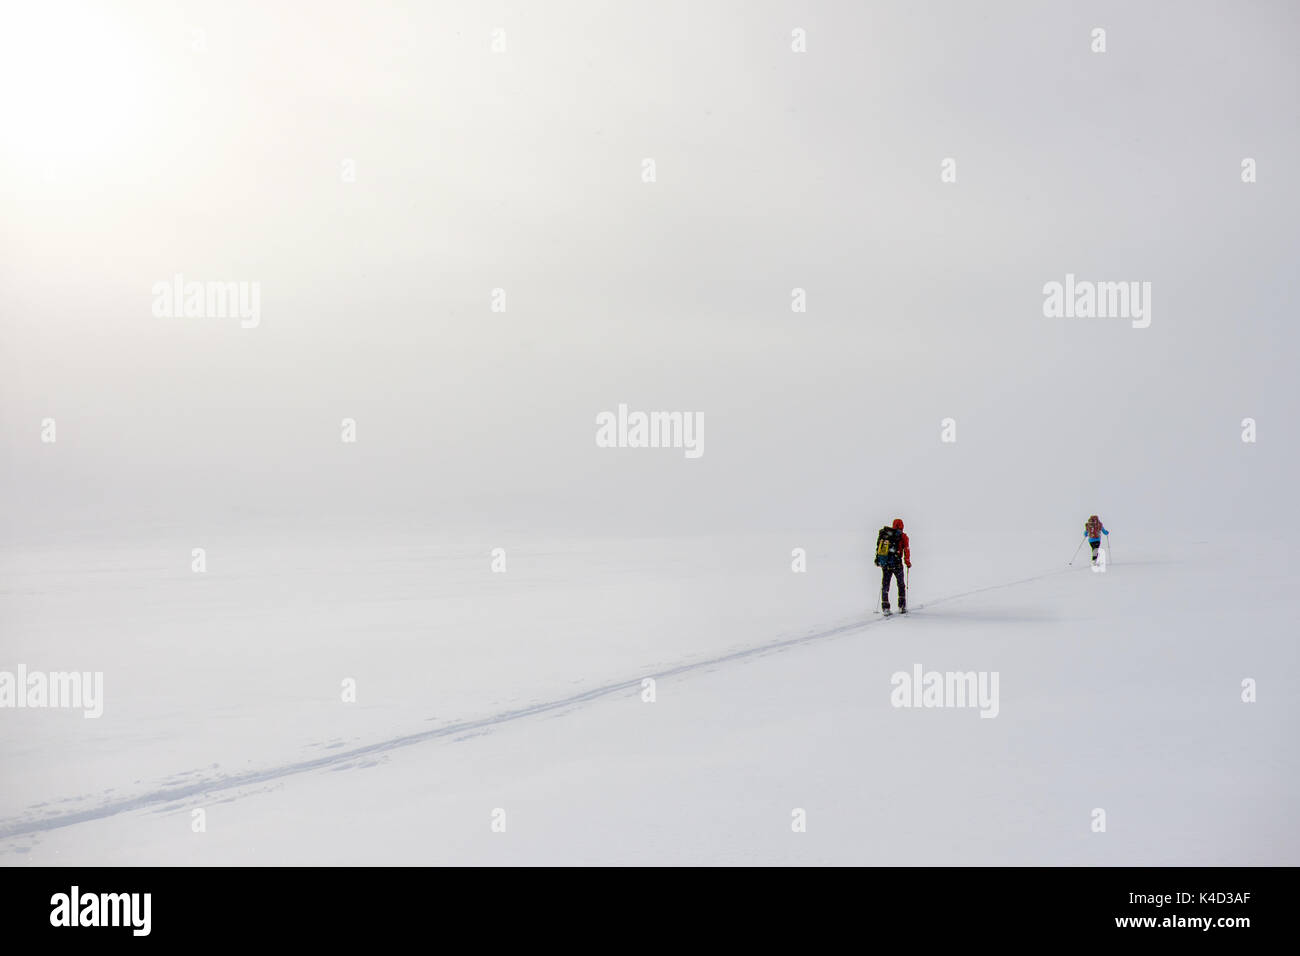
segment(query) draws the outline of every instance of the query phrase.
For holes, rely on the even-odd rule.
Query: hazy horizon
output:
[[[1125,533],[1146,537],[1234,525],[1289,536],[1300,524],[1290,484],[1298,458],[1284,431],[1294,410],[1297,110],[1296,10],[1283,2],[1234,11],[1214,4],[1043,6],[668,3],[631,11],[583,3],[365,8],[322,2],[303,18],[260,4],[51,4],[21,10],[3,42],[3,229],[0,233],[0,446],[11,536],[119,527],[346,525],[660,533],[873,527],[896,513],[933,528],[1010,527],[1047,536],[1096,512]],[[705,453],[595,447],[595,417],[618,406],[703,415]],[[1044,286],[1066,278],[1151,283],[1151,324],[1043,316]],[[158,318],[151,289],[174,278],[258,284],[261,311],[255,328],[232,318]],[[1258,421],[1258,442],[1240,440],[1245,417]],[[1242,159],[1258,162],[1258,182],[1242,182]],[[1090,50],[1092,28],[1106,29],[1107,51]],[[342,420],[356,421],[356,442],[340,441]],[[806,290],[806,312],[792,312],[792,289]],[[956,421],[956,442],[940,442],[945,418]],[[42,442],[44,419],[56,421],[57,442]]]

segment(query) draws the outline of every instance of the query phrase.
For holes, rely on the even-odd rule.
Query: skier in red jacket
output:
[[[881,529],[878,535],[875,563],[882,568],[881,609],[884,614],[891,614],[889,596],[891,577],[896,578],[898,590],[898,602],[900,613],[907,613],[906,600],[906,583],[903,569],[911,567],[909,537],[903,532],[904,524],[901,518],[895,518],[891,527]]]
[[[1091,547],[1092,553],[1092,564],[1098,564],[1098,552],[1101,542],[1101,535],[1110,535],[1099,517],[1095,514],[1090,516],[1085,525],[1084,533]]]

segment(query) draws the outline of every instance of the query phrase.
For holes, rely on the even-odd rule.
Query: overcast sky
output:
[[[419,529],[662,532],[873,527],[900,513],[915,527],[995,528],[1071,538],[1090,511],[1133,535],[1194,537],[1231,521],[1295,534],[1297,305],[1300,14],[1292,3],[973,3],[580,2],[327,3],[39,3],[7,12],[0,67],[0,457],[10,533],[340,522]],[[703,415],[704,452],[596,447],[596,415],[619,406]],[[1043,286],[1072,274],[1080,280],[1150,282],[1150,327],[1119,318],[1046,318]],[[180,273],[188,281],[257,283],[260,319],[158,317],[152,289]],[[1245,417],[1257,420],[1257,442],[1241,441]],[[941,442],[942,419],[955,419],[956,442]],[[806,290],[806,312],[792,311],[793,289]],[[345,418],[356,420],[356,442],[341,440]]]

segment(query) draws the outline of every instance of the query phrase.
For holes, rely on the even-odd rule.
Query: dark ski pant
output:
[[[884,610],[890,610],[890,602],[889,598],[891,575],[896,579],[898,591],[898,604],[900,609],[906,609],[906,586],[903,566],[894,567],[883,567],[882,572],[881,605]]]
[[[1098,557],[1098,552],[1100,544],[1100,539],[1089,539],[1089,543],[1092,551],[1092,561],[1095,563]]]

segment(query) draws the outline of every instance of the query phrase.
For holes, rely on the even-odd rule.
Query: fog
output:
[[[1289,3],[1018,4],[558,3],[264,4],[26,4],[0,38],[0,427],[5,533],[16,539],[309,526],[637,534],[873,527],[899,513],[914,527],[1061,538],[1067,551],[1089,512],[1132,537],[1201,540],[1205,529],[1256,527],[1287,539],[1295,530],[1295,313],[1298,14]],[[703,416],[703,453],[596,446],[596,416],[619,407]],[[1151,283],[1150,320],[1045,317],[1044,286],[1070,275],[1086,281]],[[257,284],[258,318],[158,316],[154,287],[183,280]],[[1244,418],[1257,422],[1257,441],[1242,441]]]

